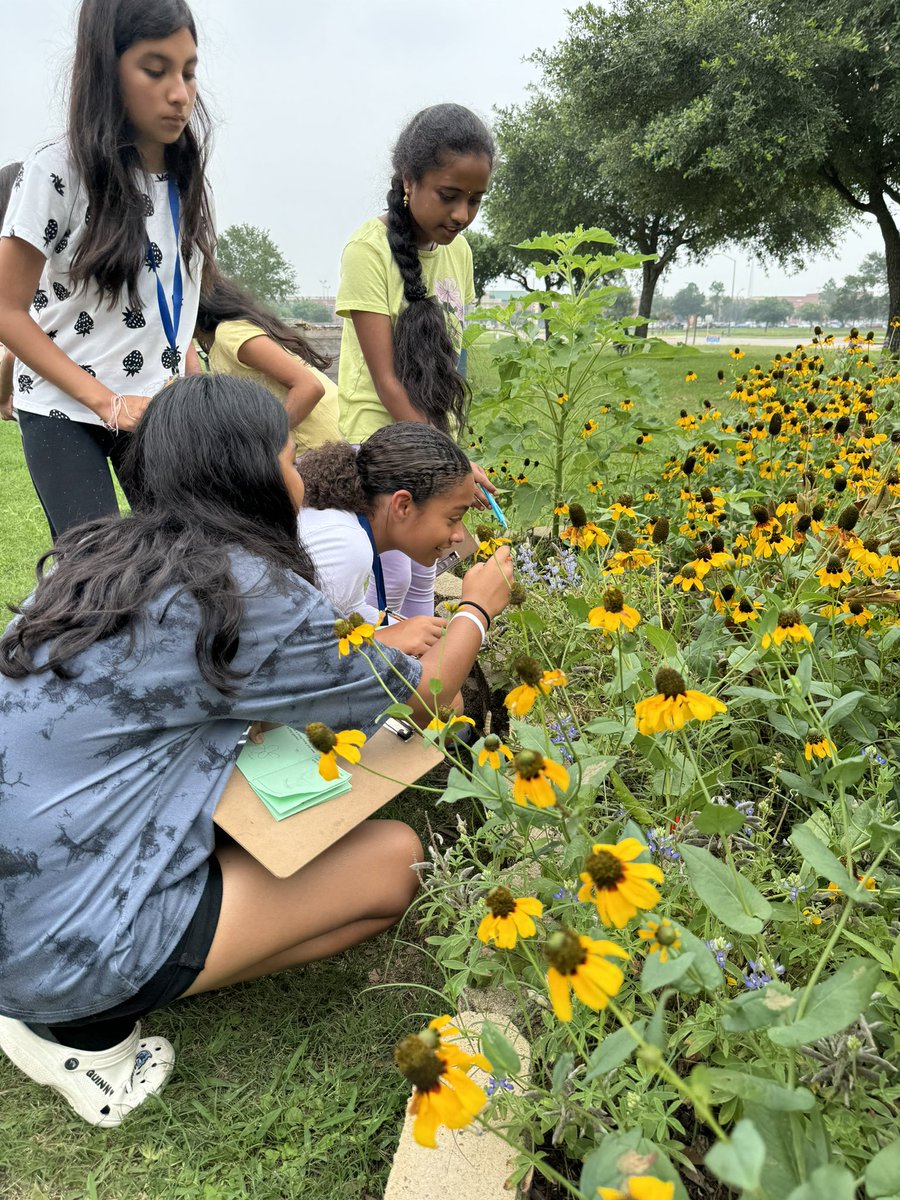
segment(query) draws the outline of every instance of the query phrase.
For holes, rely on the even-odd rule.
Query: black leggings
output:
[[[121,484],[120,466],[131,436],[127,433],[114,433],[102,426],[18,410],[17,414],[26,462],[34,486],[50,527],[51,537],[55,540],[75,524],[119,513],[118,504],[109,467],[111,463]]]

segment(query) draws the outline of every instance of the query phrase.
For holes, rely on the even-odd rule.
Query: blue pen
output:
[[[491,494],[482,485],[481,489],[493,512],[500,522],[504,529],[508,529],[508,523],[501,509]]]

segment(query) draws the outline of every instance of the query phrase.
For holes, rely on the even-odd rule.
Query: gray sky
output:
[[[350,232],[367,217],[381,211],[388,180],[390,147],[406,119],[425,105],[447,100],[463,103],[490,119],[493,108],[520,102],[537,69],[523,59],[537,48],[553,46],[566,32],[565,6],[557,0],[418,0],[333,0],[314,4],[298,0],[192,0],[200,39],[200,87],[218,123],[211,164],[219,229],[244,221],[266,227],[295,267],[299,292],[312,295],[336,289],[341,248]],[[61,131],[63,124],[62,88],[73,43],[77,0],[0,0],[4,49],[0,79],[0,163],[20,157]],[[865,253],[882,245],[876,229],[869,223],[847,236],[837,259],[811,261],[804,272],[791,278],[753,266],[752,294],[804,293],[854,270]],[[692,279],[704,290],[717,278],[731,289],[732,262],[714,255],[704,264],[683,264],[667,272],[661,285],[668,294]],[[747,256],[725,248],[738,262],[735,291],[746,296],[751,279]]]

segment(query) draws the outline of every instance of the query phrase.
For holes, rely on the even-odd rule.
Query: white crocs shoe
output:
[[[93,1125],[105,1127],[117,1126],[150,1095],[162,1089],[174,1065],[175,1058],[173,1046],[162,1037],[140,1039],[141,1027],[138,1022],[128,1038],[114,1047],[101,1051],[85,1051],[68,1047],[41,1038],[20,1021],[0,1016],[0,1047],[14,1064],[36,1083],[47,1085],[59,1092],[82,1118]]]

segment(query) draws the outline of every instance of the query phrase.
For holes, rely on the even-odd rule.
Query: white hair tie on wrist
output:
[[[481,638],[481,646],[483,647],[487,638],[487,633],[481,621],[473,613],[461,610],[457,610],[450,619],[450,624],[455,620],[459,618],[463,618],[473,623],[478,630]]]

